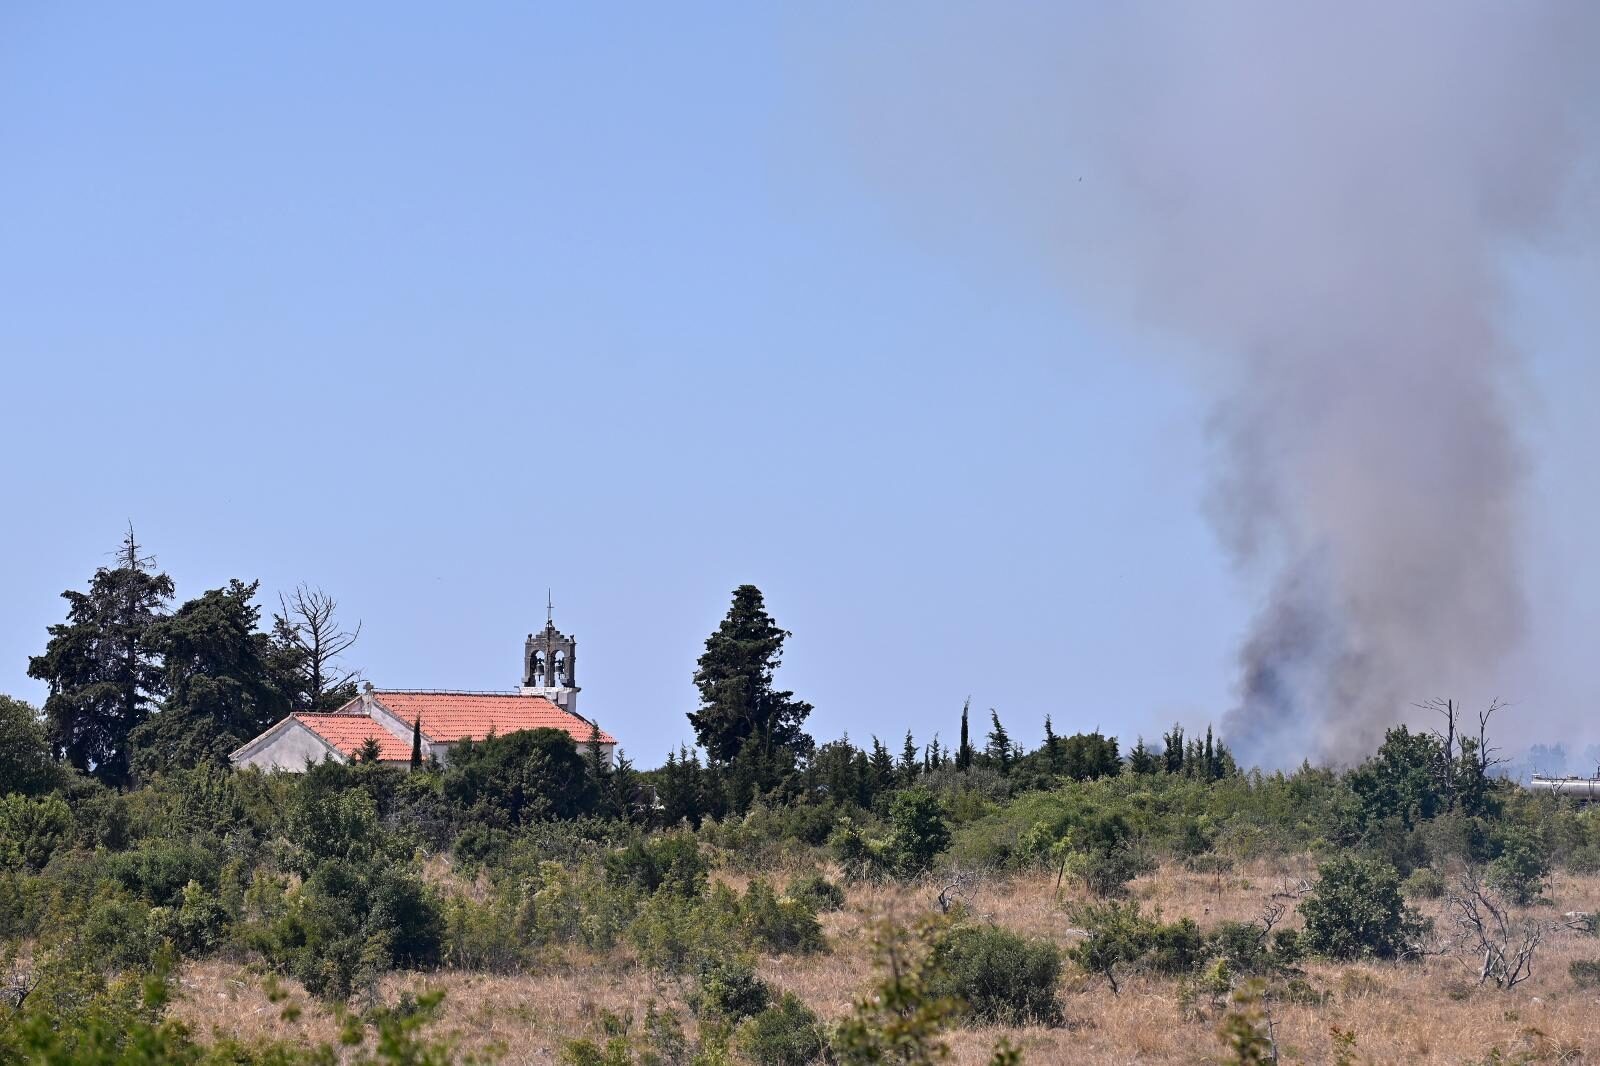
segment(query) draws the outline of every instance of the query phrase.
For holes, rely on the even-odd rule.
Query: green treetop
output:
[[[791,634],[778,627],[766,611],[761,591],[751,584],[736,588],[730,610],[716,631],[707,640],[693,680],[701,695],[701,707],[688,715],[698,742],[714,762],[729,763],[752,745],[765,762],[784,750],[795,756],[809,756],[814,743],[801,727],[812,709],[811,704],[795,699],[792,692],[775,690],[774,675],[781,662],[783,643]]]
[[[96,570],[87,592],[68,590],[61,595],[70,603],[66,622],[49,627],[50,639],[43,654],[29,659],[28,674],[50,686],[44,709],[47,735],[56,755],[110,785],[127,784],[131,770],[129,735],[142,724],[166,689],[166,675],[150,634],[175,590],[170,576],[153,570],[153,560],[142,555],[130,529],[117,556],[117,565]]]

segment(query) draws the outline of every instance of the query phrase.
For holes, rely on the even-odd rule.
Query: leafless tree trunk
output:
[[[1478,959],[1478,982],[1480,986],[1491,982],[1500,988],[1509,990],[1532,976],[1534,955],[1548,929],[1546,923],[1532,919],[1512,920],[1506,905],[1484,889],[1476,870],[1468,869],[1446,899],[1446,913],[1456,928],[1458,944]]]
[[[276,627],[281,637],[299,654],[298,669],[305,695],[314,710],[320,708],[330,693],[359,678],[359,670],[345,668],[336,660],[356,642],[361,629],[359,620],[353,632],[342,630],[336,618],[337,604],[333,597],[320,590],[301,584],[287,599],[280,594],[280,612],[275,617]]]

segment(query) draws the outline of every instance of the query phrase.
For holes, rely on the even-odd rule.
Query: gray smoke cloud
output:
[[[1267,766],[1359,758],[1420,698],[1487,691],[1523,632],[1527,611],[1519,569],[1520,493],[1526,470],[1514,418],[1523,362],[1506,330],[1506,255],[1594,233],[1593,146],[1600,86],[1600,3],[1233,3],[999,13],[992,7],[897,22],[890,33],[867,33],[846,80],[863,152],[918,213],[935,209],[943,226],[1020,241],[1063,279],[1072,299],[1174,335],[1195,355],[1187,369],[1217,396],[1218,478],[1209,512],[1233,559],[1267,594],[1240,652],[1239,702],[1224,718],[1224,733],[1245,760]]]

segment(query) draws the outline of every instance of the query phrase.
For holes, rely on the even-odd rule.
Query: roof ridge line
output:
[[[385,693],[396,694],[443,695],[483,695],[506,696],[521,696],[526,694],[517,689],[487,690],[462,690],[411,688],[374,688],[373,695],[380,695]]]

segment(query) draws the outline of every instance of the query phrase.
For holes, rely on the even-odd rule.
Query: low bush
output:
[[[1436,870],[1430,867],[1418,867],[1405,880],[1402,887],[1403,893],[1407,898],[1433,900],[1441,898],[1444,894],[1446,886],[1443,876]]]
[[[1060,950],[1051,941],[1026,939],[998,926],[969,926],[954,929],[938,942],[934,958],[942,972],[931,988],[937,994],[961,1001],[965,1018],[971,1024],[1060,1025],[1063,1011],[1057,992],[1061,966]]]
[[[821,874],[814,874],[796,880],[789,885],[787,893],[789,897],[806,905],[818,914],[832,912],[842,908],[846,899],[844,890]]]
[[[788,896],[779,898],[765,880],[757,879],[750,883],[739,905],[739,925],[752,946],[776,953],[810,953],[822,950],[825,946],[821,927],[815,912],[807,902]]]
[[[710,1016],[735,1023],[759,1014],[767,1008],[771,999],[771,989],[746,962],[733,959],[705,962],[700,967],[695,988],[691,992],[688,999],[690,1009],[697,1016]]]
[[[1488,865],[1486,881],[1514,904],[1524,906],[1533,903],[1540,897],[1545,879],[1550,873],[1549,855],[1542,838],[1535,832],[1512,826],[1506,829],[1494,844],[1498,854]]]
[[[605,869],[608,880],[615,885],[631,885],[648,894],[665,891],[687,898],[699,896],[705,889],[709,865],[694,837],[688,833],[676,832],[633,841],[625,847],[606,856]]]
[[[785,991],[776,1003],[769,1006],[743,1024],[738,1031],[736,1041],[738,1049],[758,1066],[804,1066],[821,1060],[827,1046],[822,1026],[817,1015],[792,993]]]
[[[1403,902],[1396,870],[1383,862],[1344,854],[1321,865],[1318,881],[1299,908],[1305,920],[1301,942],[1307,951],[1337,959],[1351,959],[1367,957],[1392,958],[1404,952],[1425,928],[1419,914]]]
[[[1569,965],[1569,973],[1572,979],[1580,988],[1589,989],[1600,988],[1600,960],[1573,960]]]

